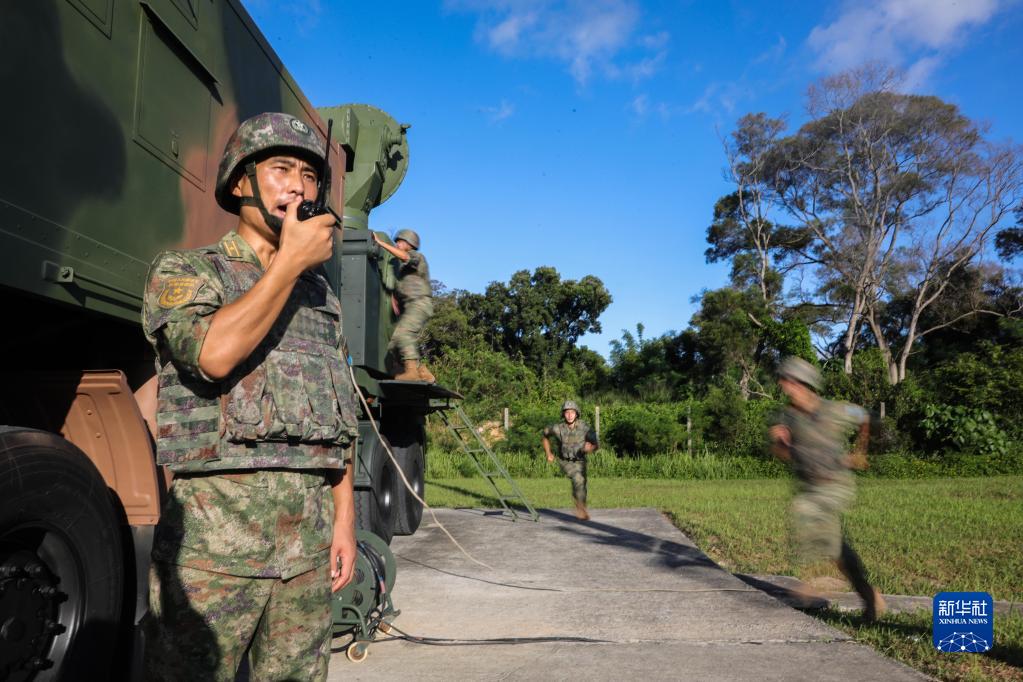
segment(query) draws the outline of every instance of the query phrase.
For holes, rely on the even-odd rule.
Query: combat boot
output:
[[[575,503],[576,511],[576,515],[579,520],[586,521],[590,519],[587,509],[584,503],[577,501]]]
[[[863,601],[864,605],[863,616],[865,621],[874,623],[887,609],[887,605],[880,592],[870,585],[867,578],[865,569],[859,557],[849,544],[843,540],[840,557],[837,563],[840,571],[844,574]]]
[[[875,588],[871,588],[870,593],[861,596],[864,600],[864,620],[868,622],[876,622],[880,616],[884,614],[887,610],[887,605],[880,592]]]
[[[418,364],[418,373],[419,379],[427,382],[428,383],[436,383],[436,379],[434,375],[426,368],[427,367],[420,362]]]
[[[403,360],[404,370],[394,376],[394,380],[411,381],[421,381],[419,360]]]

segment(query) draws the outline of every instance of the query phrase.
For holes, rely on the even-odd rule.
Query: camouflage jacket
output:
[[[413,250],[407,253],[410,257],[408,261],[398,263],[398,277],[395,291],[398,301],[403,304],[409,301],[422,298],[430,298],[432,294],[428,264],[424,256],[419,251]]]
[[[343,449],[357,434],[356,398],[344,355],[340,304],[322,273],[303,272],[273,327],[253,353],[222,381],[213,381],[199,368],[199,354],[214,313],[249,290],[263,274],[262,266],[249,245],[233,231],[215,245],[188,251],[170,251],[159,254],[151,267],[143,309],[143,329],[156,350],[158,375],[157,460],[177,472],[265,468],[336,468],[343,465]]]
[[[584,458],[586,454],[582,449],[585,442],[591,442],[595,447],[598,443],[596,434],[584,421],[577,419],[572,427],[563,421],[546,427],[543,431],[543,436],[549,439],[556,438],[559,442],[558,457],[565,460],[572,461]]]
[[[812,484],[831,482],[844,482],[852,479],[847,463],[848,439],[853,429],[867,419],[867,412],[856,404],[822,399],[818,410],[813,414],[808,414],[790,406],[786,408],[778,421],[789,428],[791,436],[790,456],[793,471],[801,481]]]

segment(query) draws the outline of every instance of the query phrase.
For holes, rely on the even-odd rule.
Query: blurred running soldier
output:
[[[833,560],[863,600],[865,620],[874,621],[886,609],[881,594],[869,584],[863,564],[842,533],[841,515],[853,500],[855,485],[851,468],[866,469],[866,448],[869,435],[869,416],[864,409],[854,404],[823,399],[819,394],[823,378],[817,368],[802,359],[790,356],[782,363],[778,373],[779,386],[789,400],[789,405],[769,432],[774,455],[790,465],[797,478],[797,492],[791,506],[793,529],[800,560],[805,563],[826,559]],[[858,428],[858,436],[852,452],[846,453],[847,440],[853,428]],[[817,596],[803,592],[804,598]]]
[[[569,400],[564,403],[562,409],[562,422],[551,425],[544,429],[542,443],[548,462],[555,462],[555,456],[551,449],[550,438],[557,438],[559,442],[558,463],[565,474],[572,482],[572,492],[578,519],[589,520],[589,515],[586,507],[587,491],[586,471],[587,467],[586,456],[597,450],[599,446],[596,434],[587,424],[579,419],[579,407],[574,401]]]
[[[419,335],[433,313],[432,294],[428,265],[424,256],[419,252],[420,240],[417,232],[404,228],[395,235],[394,245],[382,241],[374,234],[375,242],[400,261],[397,284],[395,290],[394,309],[399,318],[387,350],[396,349],[403,364],[403,370],[394,377],[399,380],[435,382],[435,376],[422,364],[419,349]]]

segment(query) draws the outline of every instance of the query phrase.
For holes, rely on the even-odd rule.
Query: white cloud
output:
[[[447,0],[446,7],[452,10],[473,12],[479,15],[475,38],[497,53],[514,58],[537,57],[553,58],[563,63],[578,84],[587,84],[597,71],[611,78],[623,77],[638,80],[649,77],[659,69],[664,60],[670,36],[667,32],[637,36],[640,20],[640,12],[637,0]],[[629,53],[635,50],[655,53],[638,56]]]
[[[769,48],[757,56],[752,61],[753,65],[766,62],[776,62],[784,56],[787,48],[787,42],[783,36],[779,36],[777,42]]]
[[[645,93],[637,96],[631,102],[630,107],[637,116],[642,117],[646,115],[649,109],[649,98]]]
[[[937,56],[928,56],[919,59],[906,69],[903,78],[902,89],[908,92],[918,92],[925,86],[931,75],[941,64],[941,58]]]
[[[666,31],[660,31],[658,33],[644,36],[639,39],[639,44],[649,49],[656,50],[663,49],[670,41],[670,34]]]
[[[868,2],[847,2],[841,15],[830,24],[816,26],[807,38],[808,45],[819,55],[818,66],[826,71],[841,71],[872,60],[906,68],[907,73],[905,87],[919,88],[939,65],[948,52],[962,43],[971,29],[986,23],[998,12],[999,0],[872,0]]]
[[[480,107],[479,111],[486,115],[491,124],[496,124],[512,116],[515,111],[515,106],[503,98],[498,106],[488,106]]]
[[[604,72],[610,79],[618,79],[623,78],[636,83],[652,76],[660,69],[667,57],[667,50],[661,50],[655,55],[641,59],[637,62],[629,63],[619,66],[612,64],[605,65]]]
[[[745,96],[749,94],[746,88],[738,82],[712,82],[706,87],[701,95],[691,104],[682,111],[687,114],[694,113],[702,113],[716,115],[721,113],[732,114],[736,109],[738,104]]]

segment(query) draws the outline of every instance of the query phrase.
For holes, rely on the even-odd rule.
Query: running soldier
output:
[[[586,506],[587,496],[587,455],[597,450],[599,446],[596,434],[586,423],[578,419],[579,413],[578,405],[574,401],[568,400],[562,406],[562,421],[544,428],[542,443],[548,462],[554,463],[555,457],[551,449],[550,438],[557,438],[559,445],[557,460],[563,472],[572,481],[572,493],[576,509],[576,515],[581,521],[590,519]]]
[[[865,620],[874,621],[885,609],[885,604],[879,592],[869,584],[863,563],[842,533],[841,514],[853,501],[855,489],[851,467],[866,468],[866,448],[869,437],[869,414],[855,404],[825,400],[819,394],[822,378],[816,367],[797,357],[788,357],[778,371],[779,386],[790,402],[778,423],[771,427],[769,434],[774,455],[790,465],[797,479],[797,491],[791,506],[792,525],[800,561],[806,563],[827,559],[833,560],[863,600]],[[858,429],[857,441],[851,453],[847,453],[847,440],[852,429]],[[809,599],[820,598],[806,591],[799,596]]]

